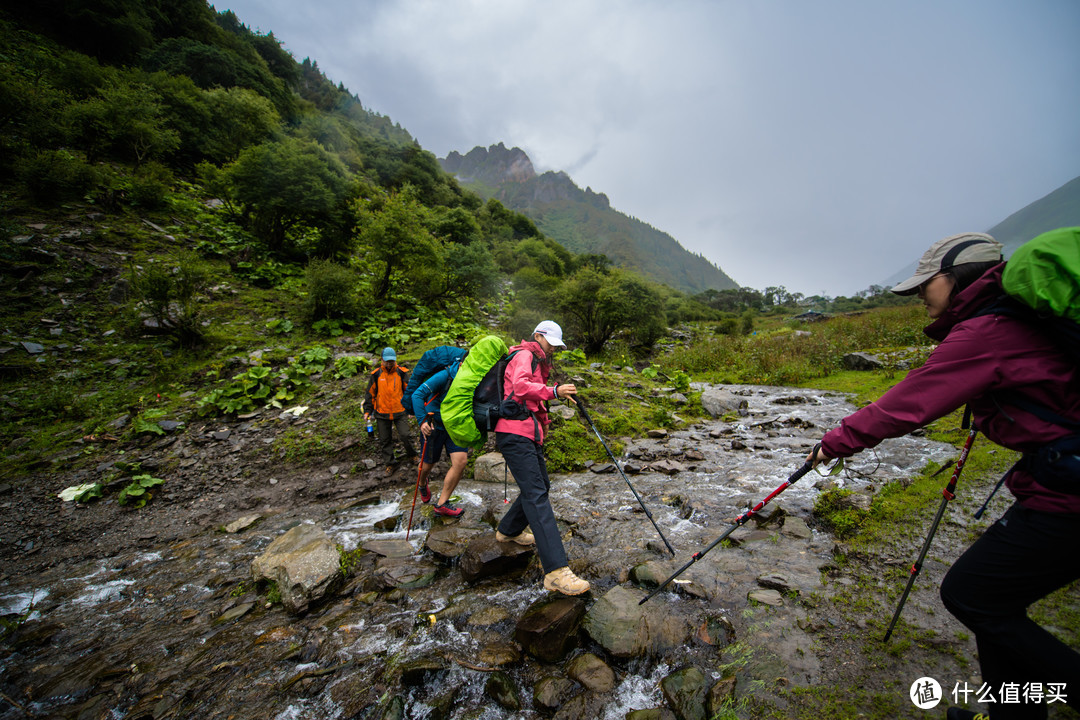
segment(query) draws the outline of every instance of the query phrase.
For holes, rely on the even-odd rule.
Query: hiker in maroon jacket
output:
[[[1076,433],[1075,424],[1080,422],[1080,374],[1051,338],[1019,318],[993,313],[979,314],[1001,296],[1002,245],[986,234],[968,233],[938,241],[921,258],[915,275],[892,289],[897,294],[919,294],[932,321],[924,332],[939,343],[925,362],[875,402],[850,415],[824,436],[813,462],[847,457],[887,439],[904,435],[967,404],[980,431],[997,444],[1029,455],[1051,442]],[[1080,704],[1080,655],[1027,617],[1027,606],[1080,577],[1080,477],[1074,490],[1063,492],[1042,485],[1020,462],[1005,483],[1016,502],[956,561],[942,582],[941,595],[947,609],[975,634],[983,680],[996,700],[989,706],[992,719],[1047,718],[1047,706],[1027,695],[1041,692],[1044,699],[1057,687]],[[947,720],[974,720],[988,716],[951,706]],[[1073,425],[1073,429],[1042,419],[1041,407]]]

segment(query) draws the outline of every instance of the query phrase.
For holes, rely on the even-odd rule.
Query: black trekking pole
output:
[[[955,496],[956,485],[978,431],[976,426],[972,424],[964,446],[954,468],[952,475],[947,485],[942,491],[943,497],[918,557],[912,565],[908,581],[882,642],[888,642],[925,559],[930,545],[948,504]]]
[[[733,531],[740,527],[778,495],[801,478],[813,468],[813,462],[807,461],[782,484],[755,506],[736,518],[732,525],[719,537],[703,550],[694,554],[689,561],[669,577],[647,596],[639,602],[640,606],[660,592],[677,577],[698,560],[727,538]],[[821,445],[816,444],[811,457],[815,456]]]
[[[610,449],[599,432],[588,413],[582,400],[580,397],[575,397],[575,401],[582,415],[590,426],[605,449],[624,480],[634,495],[646,515],[651,522],[671,554],[674,558],[676,552],[662,532],[640,496],[627,477]]]

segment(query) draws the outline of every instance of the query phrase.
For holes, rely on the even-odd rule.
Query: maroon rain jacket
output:
[[[969,403],[978,429],[994,442],[1012,450],[1029,452],[1073,432],[1006,403],[1008,393],[1017,393],[1060,416],[1080,422],[1080,373],[1049,336],[1020,319],[999,315],[975,316],[978,310],[1001,295],[1002,262],[956,296],[946,312],[923,331],[939,343],[924,363],[873,403],[845,418],[839,427],[825,434],[821,445],[827,457],[848,457],[863,449],[874,447],[886,438],[902,436]],[[1030,474],[1017,468],[1006,484],[1024,507],[1047,512],[1080,514],[1080,495],[1056,493],[1038,484]],[[993,393],[1005,391],[995,399]]]

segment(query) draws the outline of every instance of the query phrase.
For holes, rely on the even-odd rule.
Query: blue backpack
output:
[[[436,373],[459,362],[467,355],[468,350],[454,346],[445,345],[432,348],[424,353],[412,371],[401,401],[406,413],[413,415],[413,406],[412,397],[416,390],[429,378]]]

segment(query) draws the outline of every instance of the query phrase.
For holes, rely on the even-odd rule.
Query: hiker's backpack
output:
[[[463,361],[441,404],[441,412],[443,424],[452,442],[463,447],[482,448],[487,436],[500,418],[523,419],[530,416],[522,404],[512,399],[503,400],[503,379],[507,365],[516,352],[508,354],[506,344],[496,336],[486,336],[475,343]]]
[[[1006,296],[978,314],[1000,314],[1019,318],[1038,327],[1059,346],[1076,365],[1080,365],[1080,227],[1069,227],[1046,232],[1021,245],[1009,259],[1002,274],[1002,286]],[[1077,482],[1080,477],[1080,423],[1061,416],[1018,393],[998,394],[1001,401],[1021,408],[1048,422],[1071,430],[1071,434],[1024,455],[1019,464],[1036,476],[1040,484],[1063,493],[1076,494],[1080,491]]]
[[[1025,308],[1032,310],[1024,318],[1039,325],[1054,338],[1070,358],[1080,365],[1080,227],[1066,227],[1044,233],[1021,245],[1008,260],[1002,275],[1002,286],[1007,295]]]
[[[406,414],[414,415],[412,397],[416,390],[429,378],[438,372],[459,362],[467,355],[468,351],[454,346],[444,345],[427,350],[423,354],[411,373],[410,378],[403,393],[402,401]]]

